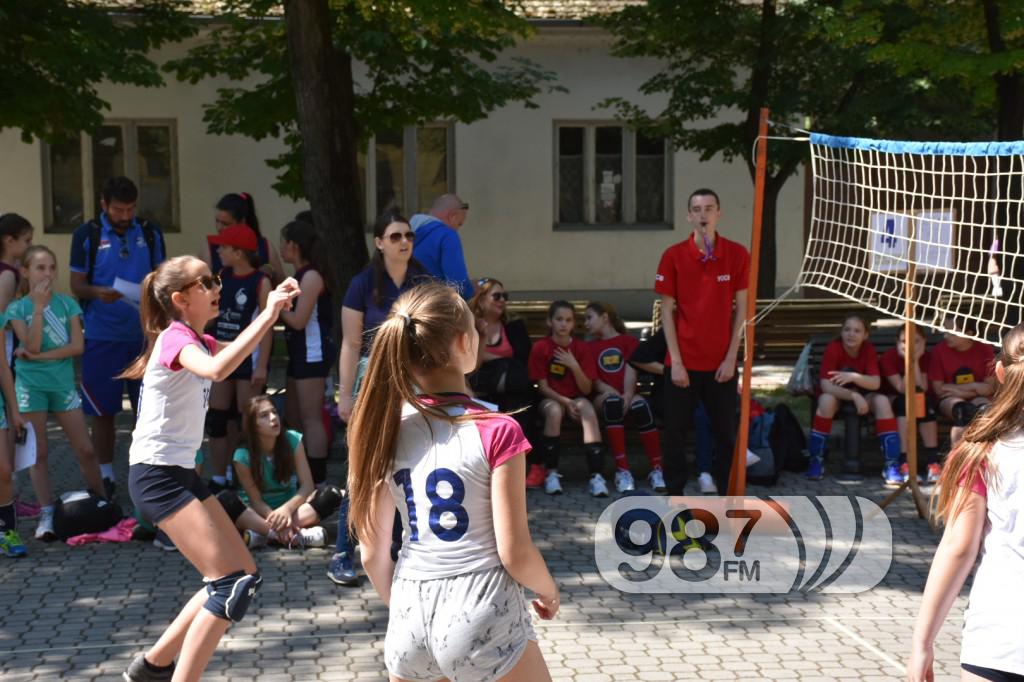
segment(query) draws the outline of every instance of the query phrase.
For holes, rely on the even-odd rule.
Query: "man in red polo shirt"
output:
[[[684,449],[687,427],[691,424],[694,405],[702,400],[710,420],[716,444],[712,474],[719,491],[724,493],[727,487],[736,434],[736,362],[746,305],[750,253],[742,246],[717,234],[717,227],[721,214],[718,195],[710,189],[698,189],[689,196],[687,221],[695,228],[689,238],[668,248],[662,256],[656,275],[655,292],[661,295],[665,335],[668,351],[666,373],[670,369],[670,380],[664,383],[664,415],[665,426],[663,463],[667,489],[670,495],[681,495],[687,478],[687,466]]]

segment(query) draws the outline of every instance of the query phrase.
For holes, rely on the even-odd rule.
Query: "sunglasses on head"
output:
[[[403,238],[410,243],[414,241],[415,237],[415,233],[411,231],[404,232],[406,233],[393,232],[387,236],[388,241],[395,244],[399,243]]]
[[[220,276],[216,274],[209,275],[201,275],[181,289],[182,293],[195,286],[201,286],[204,290],[209,291],[222,286],[222,282]]]
[[[502,300],[507,301],[509,300],[509,294],[506,292],[494,292],[490,294],[493,301],[498,301]]]

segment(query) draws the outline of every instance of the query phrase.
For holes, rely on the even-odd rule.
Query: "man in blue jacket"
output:
[[[414,256],[431,275],[457,289],[464,298],[470,298],[474,290],[473,282],[470,280],[458,231],[465,221],[470,206],[454,194],[446,194],[439,197],[433,202],[429,214],[416,214],[411,221],[411,226],[415,233]]]

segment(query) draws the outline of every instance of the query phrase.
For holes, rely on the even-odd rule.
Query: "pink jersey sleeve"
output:
[[[520,426],[513,418],[503,414],[496,414],[491,417],[474,421],[478,429],[485,454],[492,470],[500,466],[513,457],[531,450],[531,445],[524,435]]]
[[[966,481],[967,477],[966,472],[963,474],[958,482],[958,487],[968,487],[970,491],[987,498],[987,487],[983,476],[980,471],[976,472],[972,482],[967,486]]]
[[[194,332],[179,322],[173,322],[162,335],[162,339],[159,358],[160,364],[173,371],[178,371],[183,368],[179,361],[180,352],[186,345],[195,344],[199,341]],[[216,347],[216,342],[207,335],[203,335],[212,355]]]
[[[208,334],[204,334],[203,339],[211,355],[216,354],[217,350],[217,340],[212,336]]]

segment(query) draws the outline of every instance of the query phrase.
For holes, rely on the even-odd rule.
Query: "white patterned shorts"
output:
[[[529,640],[536,641],[529,608],[521,587],[502,566],[492,568],[453,577],[430,580],[395,579],[392,585],[388,630],[385,641],[385,664],[390,674],[409,680],[431,682],[446,677],[453,682],[480,682],[497,679],[507,674],[520,661]]]

